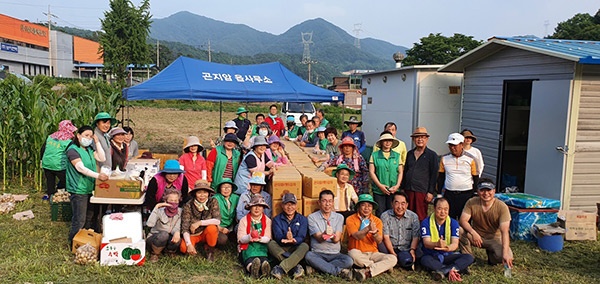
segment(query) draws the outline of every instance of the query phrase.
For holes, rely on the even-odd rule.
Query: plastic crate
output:
[[[67,222],[71,221],[72,217],[72,210],[70,202],[66,202],[54,203],[50,201],[51,209],[51,221],[60,221]]]

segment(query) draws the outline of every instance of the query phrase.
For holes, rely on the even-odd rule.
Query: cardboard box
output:
[[[137,199],[139,199],[142,195],[143,186],[141,181],[135,180],[113,180],[101,181],[98,179],[96,179],[96,183],[94,191],[94,197],[107,198]]]
[[[273,176],[270,193],[273,199],[282,199],[284,194],[289,193],[293,193],[299,199],[302,195],[302,178],[300,174],[282,174],[278,173]]]
[[[283,212],[282,205],[281,207],[282,200],[280,199],[276,199],[272,200],[272,207],[273,205],[272,212],[272,217],[274,217]],[[303,214],[303,205],[302,198],[301,196],[297,196],[297,206],[296,210],[298,213]]]
[[[318,198],[320,192],[324,189],[328,189],[334,192],[336,191],[336,184],[337,180],[336,179],[321,172],[304,172],[303,181],[303,195],[307,197],[314,198]]]
[[[103,217],[103,233],[100,254],[100,265],[136,265],[141,266],[145,261],[145,251],[146,247],[145,238],[142,226],[142,217],[140,212],[130,212],[122,214],[123,218],[120,220],[116,219],[114,220],[110,218],[110,214]]]
[[[596,215],[598,214],[576,210],[560,210],[558,213],[558,220],[561,226],[566,229],[565,240],[597,240]]]
[[[134,170],[140,172],[144,171],[144,188],[147,187],[150,180],[153,176],[159,172],[160,163],[160,159],[133,159],[127,162],[126,170],[129,171]]]
[[[321,209],[320,208],[318,201],[320,200],[317,198],[312,198],[304,196],[302,197],[303,209],[303,216],[307,216]]]
[[[76,253],[77,248],[84,245],[88,243],[95,248],[97,253],[99,252],[102,238],[101,234],[95,232],[91,229],[85,230],[87,229],[80,229],[78,233],[73,237],[72,253]]]

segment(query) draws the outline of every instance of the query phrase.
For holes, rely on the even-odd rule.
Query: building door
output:
[[[525,181],[526,164],[527,160],[529,125],[532,88],[532,84],[533,80],[509,80],[504,81],[502,110],[498,165],[498,190],[503,192],[506,187],[516,187],[521,192],[523,192]]]
[[[529,136],[527,148],[527,159],[525,185],[525,192],[532,194],[549,198],[561,200],[565,163],[565,152],[569,150],[566,141],[572,84],[572,80],[559,80],[555,81],[533,81],[529,125]]]

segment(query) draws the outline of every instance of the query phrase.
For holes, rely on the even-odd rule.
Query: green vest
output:
[[[95,185],[95,179],[84,175],[78,172],[75,168],[73,164],[69,162],[66,168],[66,188],[68,192],[76,194],[90,194],[93,192]],[[96,171],[96,161],[94,157],[94,151],[89,146],[87,149],[79,147],[75,144],[71,144],[67,150],[72,149],[76,150],[80,156],[81,160],[85,167],[93,171]]]
[[[230,204],[231,202],[229,209],[227,209],[226,199],[222,194],[218,193],[213,196],[218,202],[220,210],[221,216],[221,220],[220,227],[228,228],[233,225],[236,217],[236,213],[235,211],[240,197],[236,194],[232,193],[229,198]]]
[[[319,140],[318,144],[319,148],[319,150],[326,150],[326,146],[329,144],[329,140],[325,139],[321,139],[323,140]]]
[[[294,126],[291,130],[286,129],[288,137],[294,139],[298,137],[299,132],[299,128],[298,126]]]
[[[71,142],[71,140],[59,140],[52,138],[48,135],[46,142],[45,150],[44,151],[42,161],[42,168],[55,171],[62,171],[66,169],[67,163],[67,157],[65,152],[67,148]]]
[[[381,184],[386,185],[390,187],[397,183],[398,172],[398,168],[400,164],[400,155],[394,151],[390,151],[390,155],[388,159],[385,158],[382,151],[380,150],[372,153],[373,162],[375,169],[375,173]],[[372,188],[374,194],[383,195],[383,193],[372,181]]]
[[[268,255],[268,248],[267,244],[262,243],[258,242],[250,242],[247,249],[242,251],[242,257],[244,261],[252,257],[267,257]],[[252,225],[256,231],[257,230],[261,231],[262,229],[262,224],[260,222]]]
[[[226,166],[228,160],[226,154],[226,149],[221,145],[215,148],[217,153],[214,166],[212,172],[212,180],[211,187],[216,190],[219,183],[221,182]],[[240,151],[233,148],[232,153],[232,163],[233,171],[232,180],[234,180],[239,166],[240,156]]]

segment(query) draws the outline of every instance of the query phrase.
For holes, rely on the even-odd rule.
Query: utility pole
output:
[[[304,50],[303,54],[302,63],[303,64],[307,65],[308,69],[308,82],[311,83],[311,65],[317,63],[317,61],[312,61],[310,55],[310,45],[313,44],[312,38],[313,32],[301,32],[302,42],[304,46]]]
[[[48,51],[49,71],[48,74],[51,78],[53,75],[53,71],[52,73],[53,68],[52,59],[52,49],[51,30],[52,23],[51,18],[53,17],[57,18],[57,16],[53,15],[50,10],[50,5],[48,5],[48,9],[47,13],[43,12],[42,13],[46,15],[47,15],[48,19],[48,40],[49,44]]]
[[[211,62],[212,62],[211,59],[211,43],[209,38],[208,41],[208,61]]]
[[[353,31],[355,35],[355,39],[354,46],[359,49],[360,49],[360,40],[359,36],[362,29],[361,30],[362,23],[357,23],[353,25],[355,26],[354,27]]]
[[[159,44],[159,40],[157,40],[156,49],[157,47],[156,52],[156,64],[157,68],[160,68],[160,53]]]

